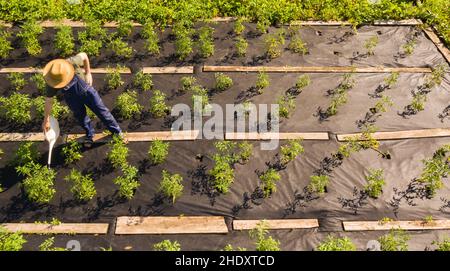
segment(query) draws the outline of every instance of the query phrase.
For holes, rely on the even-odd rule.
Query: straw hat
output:
[[[44,79],[49,86],[53,88],[63,88],[73,79],[75,72],[73,65],[65,59],[55,59],[46,64],[43,70]]]

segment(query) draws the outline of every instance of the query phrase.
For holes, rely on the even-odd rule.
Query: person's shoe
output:
[[[91,148],[94,142],[92,138],[85,138],[82,143],[85,148]]]

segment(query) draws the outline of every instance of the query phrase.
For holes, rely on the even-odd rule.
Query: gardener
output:
[[[106,126],[111,133],[123,136],[121,128],[109,110],[104,104],[98,93],[92,86],[92,77],[88,55],[83,52],[67,59],[55,59],[51,61],[44,67],[43,73],[47,85],[43,126],[44,133],[48,131],[50,127],[49,115],[51,114],[53,102],[53,98],[57,93],[62,93],[67,104],[72,111],[76,119],[86,132],[86,136],[84,140],[84,145],[88,147],[92,146],[95,131],[92,125],[91,119],[87,115],[86,106],[99,117],[99,118]],[[83,72],[81,67],[85,67]]]

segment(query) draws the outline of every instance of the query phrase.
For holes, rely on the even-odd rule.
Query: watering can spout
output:
[[[49,143],[49,147],[48,160],[47,166],[50,168],[51,163],[52,151],[55,144],[60,134],[60,130],[58,121],[52,116],[49,117],[50,126],[49,130],[44,133],[46,139]]]

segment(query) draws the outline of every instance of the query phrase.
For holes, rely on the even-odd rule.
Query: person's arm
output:
[[[83,63],[83,66],[85,71],[85,75],[86,81],[88,84],[92,86],[92,82],[93,83],[91,71],[89,58],[88,57],[86,53],[82,52],[78,54],[81,58]]]
[[[49,97],[46,97],[45,99],[44,114],[44,118],[42,126],[42,128],[45,134],[50,128],[50,122],[49,117],[51,113],[53,104],[53,98]]]

